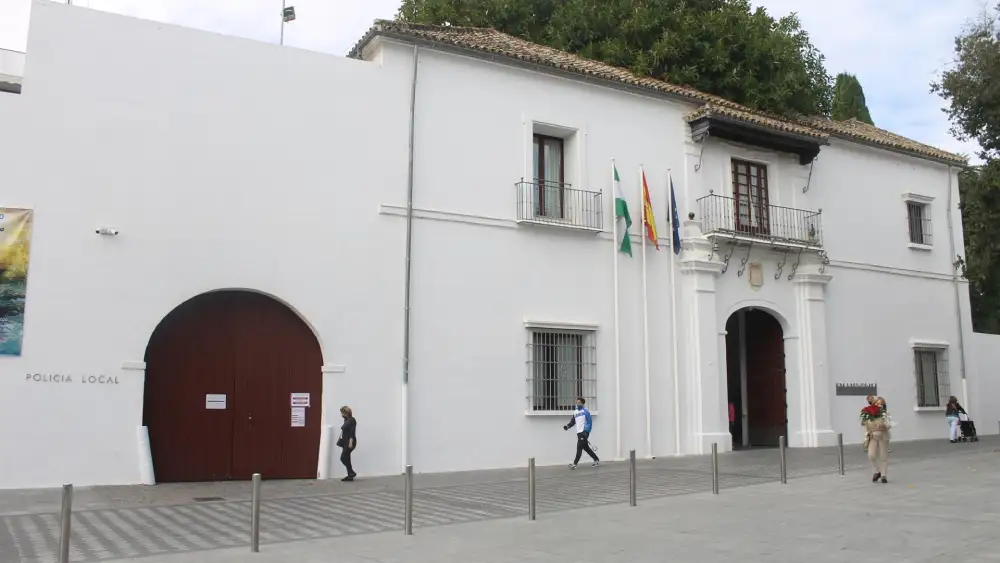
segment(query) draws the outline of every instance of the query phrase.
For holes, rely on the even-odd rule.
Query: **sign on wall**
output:
[[[20,356],[23,337],[27,279],[33,215],[32,210],[0,207],[0,355]]]
[[[836,396],[861,396],[866,397],[869,395],[877,395],[877,383],[836,383]]]

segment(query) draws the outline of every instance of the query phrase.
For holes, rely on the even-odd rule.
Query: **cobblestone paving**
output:
[[[213,501],[171,505],[110,508],[74,511],[70,561],[91,562],[171,553],[199,551],[248,545],[250,505],[245,501]],[[371,533],[402,528],[403,498],[402,490],[378,490],[358,493],[316,495],[263,500],[261,515],[261,544]],[[416,528],[502,518],[520,517],[526,514],[527,486],[524,478],[421,488],[418,475],[414,497],[414,524]],[[545,514],[579,508],[628,502],[628,467],[619,463],[555,474],[537,480],[537,510],[541,519]],[[59,525],[56,513],[15,514],[0,518],[0,563],[55,563]],[[711,468],[708,457],[685,457],[643,461],[638,464],[637,498],[647,499],[709,491]],[[720,489],[774,482],[780,478],[778,450],[758,450],[720,455]],[[893,444],[892,463],[897,464],[939,457],[994,452],[1000,441],[985,437],[979,444],[952,445],[942,441]],[[839,463],[836,449],[787,450],[788,479],[835,473]],[[849,473],[867,472],[867,462],[859,446],[846,446],[845,464]]]

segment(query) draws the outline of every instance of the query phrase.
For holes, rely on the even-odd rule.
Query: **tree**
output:
[[[397,17],[403,22],[487,27],[588,58],[629,69],[633,72],[712,93],[754,108],[781,114],[829,115],[832,94],[831,81],[825,69],[823,55],[813,46],[795,14],[775,20],[762,8],[752,8],[748,0],[404,0]]]
[[[983,332],[1000,332],[1000,159],[1000,37],[995,12],[986,12],[969,26],[955,41],[955,63],[943,72],[939,80],[931,85],[931,90],[938,93],[949,105],[944,109],[952,121],[952,133],[961,140],[975,140],[981,148],[980,156],[984,161],[983,165],[963,171],[959,179],[960,201],[965,239],[965,256],[963,260],[963,274],[969,281],[974,329]]]
[[[960,204],[965,242],[965,258],[963,262],[963,275],[969,282],[974,330],[979,332],[1000,333],[1000,248],[997,238],[1000,221],[1000,160],[992,160],[983,165],[962,171],[959,178]]]
[[[831,116],[834,120],[842,121],[854,118],[867,124],[874,125],[869,110],[866,105],[865,95],[862,87],[856,76],[842,71],[836,78],[833,93]]]
[[[932,92],[936,92],[949,103],[945,110],[952,122],[952,133],[960,140],[976,140],[983,151],[979,155],[985,160],[1000,156],[1000,74],[1000,35],[995,12],[987,12],[971,24],[964,34],[956,38],[954,50],[955,56],[954,66],[944,71],[939,81],[931,85]]]

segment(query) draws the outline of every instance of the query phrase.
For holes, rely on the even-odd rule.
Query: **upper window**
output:
[[[914,347],[914,356],[917,393],[917,407],[938,407],[946,404],[941,399],[950,396],[950,389],[947,365],[946,348]]]
[[[750,234],[767,236],[770,232],[769,204],[767,167],[761,164],[734,159],[732,159],[732,174],[734,201],[734,215],[736,230]]]
[[[589,409],[596,410],[596,358],[593,331],[571,330],[530,329],[529,334],[528,354],[529,374],[529,412],[574,410],[577,397],[583,397]]]
[[[537,216],[562,218],[564,214],[565,202],[565,190],[568,186],[565,182],[564,139],[538,134],[533,134],[533,157],[534,211]]]
[[[904,199],[906,203],[909,240],[911,245],[920,246],[932,246],[931,218],[931,210],[930,203],[934,198],[913,194],[904,194]]]
[[[931,238],[929,205],[915,202],[907,202],[907,210],[910,242],[916,244],[931,245]]]

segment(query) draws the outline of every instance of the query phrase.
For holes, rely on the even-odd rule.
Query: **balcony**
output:
[[[734,198],[712,194],[698,199],[703,232],[710,237],[737,242],[768,244],[773,247],[820,251],[822,246],[821,212],[770,205],[760,199],[744,197]]]
[[[596,232],[603,230],[603,216],[602,193],[575,189],[566,183],[543,181],[537,180],[531,181],[522,180],[516,184],[517,206],[517,222],[524,223],[556,226]]]

